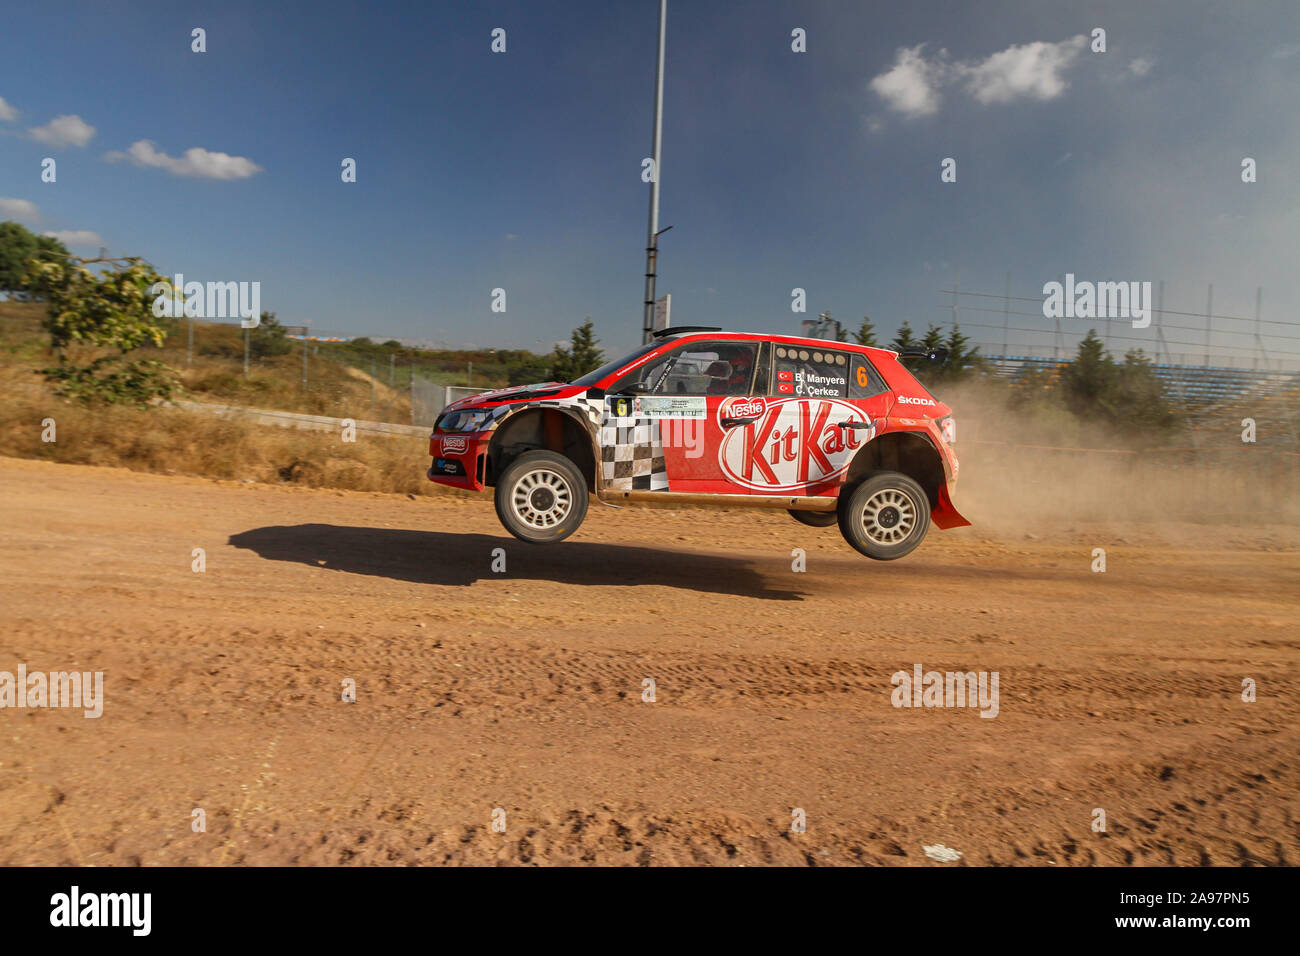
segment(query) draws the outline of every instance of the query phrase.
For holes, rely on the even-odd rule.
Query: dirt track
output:
[[[544,863],[931,864],[921,846],[941,843],[963,852],[962,864],[1300,864],[1300,678],[1300,556],[1294,529],[1233,530],[1208,526],[1093,528],[994,538],[979,528],[934,533],[908,560],[869,563],[830,530],[807,529],[782,513],[615,510],[596,505],[575,539],[550,549],[529,548],[504,534],[487,499],[419,499],[145,475],[0,458],[0,670],[103,670],[105,716],[86,720],[79,710],[0,710],[0,864]],[[992,720],[971,709],[899,709],[891,706],[891,673],[923,669],[1000,672],[1000,713]],[[1107,548],[1107,573],[1090,572],[1092,548]],[[791,833],[791,808],[807,811],[807,833]],[[1240,701],[1244,677],[1258,681],[1258,701]],[[206,573],[191,571],[192,548],[206,548]],[[343,679],[356,679],[357,703],[340,701]],[[794,547],[807,550],[807,572],[790,570]],[[193,808],[206,810],[207,832],[191,832]],[[490,571],[496,547],[507,551],[507,573]],[[1107,833],[1092,832],[1093,808],[1106,810]],[[657,702],[641,701],[643,678],[657,682]],[[491,831],[496,807],[506,810],[506,833]]]

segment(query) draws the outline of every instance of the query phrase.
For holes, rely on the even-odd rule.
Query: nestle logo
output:
[[[443,452],[448,453],[459,452],[463,453],[466,449],[466,439],[463,437],[445,437],[441,439]]]
[[[761,398],[735,400],[726,408],[726,414],[731,417],[740,418],[754,417],[763,415],[766,410],[766,401]]]

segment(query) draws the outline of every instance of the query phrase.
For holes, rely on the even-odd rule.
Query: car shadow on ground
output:
[[[803,600],[804,592],[770,585],[745,559],[575,540],[544,546],[529,545],[506,536],[315,524],[259,527],[230,536],[229,545],[250,550],[264,558],[424,584],[467,586],[485,578],[531,579],[578,585],[628,586],[655,585],[695,591],[776,600]],[[492,572],[495,549],[504,549],[507,569],[503,575]]]

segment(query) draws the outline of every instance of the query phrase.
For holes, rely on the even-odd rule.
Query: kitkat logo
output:
[[[443,454],[454,453],[463,453],[466,449],[466,439],[463,437],[443,437],[441,440]]]
[[[761,416],[765,413],[767,405],[765,399],[757,397],[755,398],[737,398],[729,399],[720,409],[720,417],[729,418],[747,418]]]
[[[730,480],[746,488],[771,493],[794,491],[836,479],[846,471],[855,453],[875,436],[874,428],[856,429],[839,427],[839,422],[867,422],[862,410],[848,403],[832,399],[786,399],[766,402],[760,421],[726,430],[719,451],[719,466]],[[752,417],[739,414],[735,403],[723,406],[722,418]]]

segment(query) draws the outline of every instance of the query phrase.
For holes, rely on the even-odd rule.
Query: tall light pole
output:
[[[655,286],[657,267],[657,250],[659,210],[659,193],[663,91],[666,26],[666,10],[667,0],[660,0],[658,47],[653,130],[653,174],[650,186],[650,202],[645,283],[645,294],[643,320],[643,344],[651,341],[654,322],[655,296]]]

